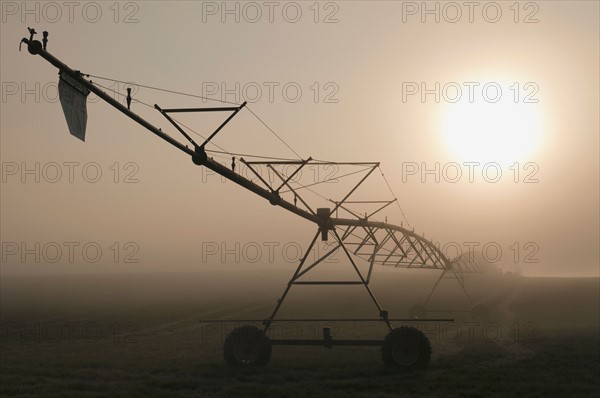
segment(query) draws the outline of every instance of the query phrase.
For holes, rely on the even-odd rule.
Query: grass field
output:
[[[428,336],[434,349],[429,369],[403,374],[384,368],[378,347],[274,347],[272,360],[265,369],[237,372],[226,367],[222,355],[222,342],[234,324],[216,322],[200,323],[199,319],[262,319],[267,315],[282,290],[284,276],[251,279],[250,273],[225,274],[193,274],[85,276],[3,276],[1,283],[1,308],[0,396],[49,397],[453,397],[600,397],[599,282],[597,278],[516,278],[509,280],[471,281],[473,296],[490,307],[491,318],[486,322],[472,320],[468,313],[452,312],[431,314],[454,318],[453,322],[425,323],[411,322]],[[363,291],[343,289],[319,293],[309,288],[291,295],[281,316],[329,317],[375,315]],[[404,280],[382,277],[376,290],[392,317],[405,317],[409,308],[426,294],[430,278]],[[358,337],[383,338],[387,330],[380,324],[332,323],[334,338]],[[271,337],[319,338],[323,324],[288,322],[274,325]],[[449,310],[462,305],[456,290],[456,301],[441,292],[437,307]]]

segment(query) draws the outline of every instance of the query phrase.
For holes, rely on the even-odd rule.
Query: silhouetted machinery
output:
[[[229,366],[248,367],[264,365],[270,361],[272,345],[373,346],[381,346],[382,359],[387,366],[403,369],[423,368],[430,362],[431,350],[430,344],[424,333],[410,326],[393,327],[392,322],[413,321],[416,316],[421,321],[451,321],[452,319],[422,319],[426,312],[424,306],[414,307],[409,319],[392,319],[379,303],[369,286],[374,265],[437,270],[443,271],[438,281],[448,275],[453,275],[466,294],[463,277],[466,267],[475,272],[463,259],[450,261],[435,244],[408,228],[372,219],[374,215],[398,200],[369,201],[376,208],[368,214],[358,214],[349,208],[349,204],[362,202],[351,200],[351,196],[379,167],[379,163],[371,162],[340,163],[315,160],[311,158],[292,160],[271,159],[247,160],[243,157],[238,160],[257,178],[251,180],[235,172],[235,157],[231,169],[214,160],[209,154],[220,152],[207,149],[213,138],[246,106],[246,101],[240,105],[211,108],[176,108],[166,109],[153,105],[190,144],[184,144],[153,125],[131,110],[132,98],[130,89],[124,105],[99,88],[99,84],[87,79],[91,76],[72,69],[47,51],[48,33],[44,32],[44,44],[34,39],[35,30],[30,29],[30,37],[21,39],[31,54],[40,56],[59,69],[59,97],[71,134],[84,141],[87,118],[86,99],[89,93],[93,93],[149,131],[189,156],[194,164],[205,167],[265,199],[271,204],[285,209],[314,224],[316,231],[302,258],[269,317],[262,322],[262,329],[250,324],[235,328],[226,339],[224,345],[224,355]],[[377,310],[377,317],[370,319],[354,319],[350,321],[379,321],[387,327],[389,334],[382,340],[334,340],[329,328],[323,328],[323,339],[310,340],[270,339],[267,332],[272,323],[278,321],[276,316],[291,288],[297,285],[363,285]],[[361,167],[364,175],[340,200],[332,201],[329,208],[312,208],[304,196],[306,186],[299,186],[292,180],[302,169],[312,166],[330,166],[348,165]],[[200,145],[188,134],[181,123],[174,119],[173,113],[225,112],[230,114]],[[305,277],[336,252],[341,252],[356,276],[355,280],[309,280]],[[331,249],[314,261],[309,261],[309,254],[319,239],[331,242]],[[267,167],[277,178],[274,182],[263,177],[257,167]],[[366,272],[357,265],[358,258],[367,262]],[[283,197],[282,192],[294,195],[291,202]],[[281,165],[293,170],[285,174],[281,171]],[[350,217],[338,217],[340,211],[345,211]],[[321,321],[321,319],[309,319],[306,321]],[[436,283],[426,303],[436,287]]]

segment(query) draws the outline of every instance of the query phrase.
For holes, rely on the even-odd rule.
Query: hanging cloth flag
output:
[[[59,97],[67,123],[70,133],[81,140],[85,142],[85,136],[87,120],[87,116],[86,101],[90,91],[68,75],[61,72],[58,85]]]

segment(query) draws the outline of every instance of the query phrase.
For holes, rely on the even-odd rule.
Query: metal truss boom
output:
[[[292,285],[311,284],[336,285],[364,285],[370,297],[379,311],[380,318],[392,329],[387,313],[379,304],[369,286],[373,265],[444,270],[442,276],[448,272],[455,274],[463,288],[462,271],[473,271],[466,263],[460,262],[455,266],[433,242],[401,226],[368,219],[397,200],[373,201],[351,201],[351,197],[357,190],[379,166],[379,162],[332,162],[316,160],[311,158],[288,161],[248,161],[240,159],[258,179],[259,184],[224,166],[207,155],[204,147],[245,107],[246,103],[234,107],[208,108],[172,108],[164,109],[155,104],[156,109],[191,143],[192,148],[180,142],[135,113],[102,90],[80,72],[71,68],[48,52],[40,42],[33,39],[33,35],[29,38],[22,39],[31,54],[40,56],[58,69],[60,75],[67,75],[76,82],[155,135],[191,157],[194,164],[205,167],[238,185],[269,201],[272,205],[281,207],[315,224],[317,231],[270,317],[265,323],[265,330],[273,320]],[[298,191],[306,186],[297,187],[292,184],[292,178],[306,165],[340,165],[365,166],[366,174],[338,201],[333,201],[334,208],[313,209]],[[184,112],[232,112],[202,144],[198,145],[169,114]],[[352,281],[328,281],[300,280],[326,258],[341,248],[359,279]],[[324,241],[329,236],[335,237],[335,247],[311,264],[307,264],[308,255],[320,235]],[[363,217],[349,210],[344,206],[349,203],[374,203],[382,206]],[[272,170],[279,180],[276,186],[265,180],[254,167],[263,165]],[[280,191],[283,187],[294,194],[294,199],[299,199],[301,207],[282,198]],[[298,168],[287,176],[275,169],[276,165],[294,165]],[[366,276],[357,265],[355,258],[362,258],[369,264]],[[344,209],[356,218],[337,218],[338,209]]]

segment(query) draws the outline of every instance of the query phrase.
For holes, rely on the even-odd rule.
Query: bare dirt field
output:
[[[460,311],[466,305],[455,285],[445,286],[430,305],[439,311],[428,316],[451,318],[449,322],[406,322],[422,330],[430,340],[433,352],[429,369],[403,373],[384,368],[379,347],[274,347],[271,361],[266,368],[240,372],[226,367],[221,346],[229,331],[239,324],[213,321],[217,319],[262,319],[268,315],[283,288],[286,275],[275,273],[268,277],[254,275],[249,272],[223,273],[88,276],[3,276],[1,282],[1,341],[0,392],[1,396],[51,397],[409,397],[600,397],[599,306],[599,280],[595,278],[529,278],[521,277],[467,280],[474,301],[485,304],[491,313],[488,320],[474,320],[468,312]],[[280,317],[374,317],[376,313],[363,290],[345,287],[327,290],[301,287],[291,293]],[[424,300],[434,278],[419,275],[409,278],[386,273],[386,278],[375,278],[373,284],[379,299],[392,317],[406,317],[411,306]],[[382,323],[322,322],[283,322],[275,324],[269,334],[271,338],[320,339],[323,326],[331,327],[334,338],[360,338],[383,339],[387,331]]]

